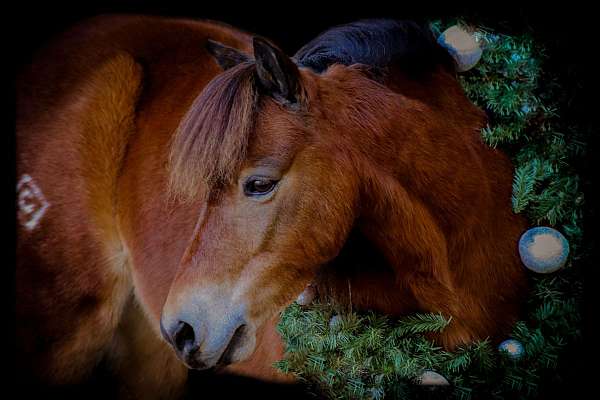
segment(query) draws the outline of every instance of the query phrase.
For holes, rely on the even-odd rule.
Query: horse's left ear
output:
[[[208,39],[206,44],[206,48],[211,55],[212,55],[224,71],[235,66],[243,62],[249,61],[250,59],[247,55],[236,49],[225,45],[219,42]]]
[[[278,48],[264,39],[259,37],[253,37],[254,54],[256,62],[257,74],[261,85],[266,92],[277,100],[289,104],[294,104],[299,102],[301,89],[300,82],[300,77],[298,68],[294,62]]]

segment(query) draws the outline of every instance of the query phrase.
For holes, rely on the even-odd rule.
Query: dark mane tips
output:
[[[294,57],[298,65],[310,68],[317,72],[322,72],[335,63],[347,65],[358,64],[365,64],[377,68],[385,68],[392,65],[397,66],[410,75],[417,76],[431,71],[437,66],[441,65],[451,70],[454,70],[454,63],[450,55],[436,41],[428,25],[410,21],[401,21],[386,19],[368,19],[334,27],[322,33],[299,50]]]
[[[207,85],[196,99],[182,120],[172,140],[169,158],[169,189],[171,196],[183,199],[189,199],[199,194],[199,190],[204,184],[207,194],[232,181],[245,158],[250,136],[254,123],[254,116],[258,97],[255,82],[255,64],[251,62],[244,62],[225,71],[217,76]]]

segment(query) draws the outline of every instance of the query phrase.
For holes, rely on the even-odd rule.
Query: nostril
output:
[[[241,324],[235,331],[228,344],[217,363],[217,365],[226,365],[232,363],[231,359],[235,351],[239,346],[241,340],[245,332],[246,328],[246,324]]]
[[[195,336],[193,328],[187,323],[183,321],[180,321],[173,335],[173,343],[176,349],[181,353],[189,353],[194,346],[195,342]]]

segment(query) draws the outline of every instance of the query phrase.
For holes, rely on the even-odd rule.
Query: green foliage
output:
[[[444,398],[473,399],[535,398],[543,379],[558,379],[556,369],[569,344],[579,339],[581,323],[579,309],[582,293],[580,273],[576,264],[583,250],[581,225],[583,199],[574,161],[585,152],[585,141],[578,127],[558,117],[567,103],[556,78],[545,73],[543,68],[547,58],[545,50],[526,35],[508,37],[480,27],[473,33],[485,51],[477,67],[460,76],[461,83],[470,99],[487,112],[489,123],[482,131],[482,139],[492,147],[498,147],[511,156],[515,165],[512,200],[513,212],[526,214],[532,225],[548,225],[560,230],[570,242],[571,256],[567,268],[550,275],[533,275],[534,284],[528,303],[528,318],[515,324],[511,337],[520,341],[524,348],[524,355],[516,360],[492,346],[489,340],[480,341],[452,352],[445,351],[427,339],[427,333],[442,331],[451,321],[438,314],[415,314],[396,321],[374,313],[344,312],[339,323],[330,327],[330,320],[335,312],[331,305],[318,302],[307,307],[294,304],[283,313],[279,329],[287,345],[287,358],[277,363],[277,368],[294,374],[320,394],[333,399],[409,398],[423,394],[423,388],[413,383],[425,370],[436,370],[451,382],[450,393],[442,392]],[[432,22],[432,28],[436,34],[456,23],[464,25],[462,20]]]

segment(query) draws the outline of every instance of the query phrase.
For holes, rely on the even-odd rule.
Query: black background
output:
[[[363,18],[379,17],[424,20],[448,16],[466,16],[508,33],[530,31],[547,47],[550,60],[546,67],[562,77],[566,95],[573,99],[565,117],[578,121],[585,128],[591,131],[588,156],[580,161],[586,204],[584,230],[590,241],[598,222],[595,207],[599,202],[594,190],[594,172],[598,168],[595,158],[599,155],[596,138],[598,130],[596,121],[599,103],[595,91],[598,45],[597,21],[593,20],[595,12],[590,8],[569,1],[557,6],[547,2],[543,5],[508,4],[504,2],[489,2],[466,5],[448,4],[441,7],[428,2],[405,2],[396,0],[385,5],[371,1],[354,4],[346,2],[337,4],[322,2],[315,3],[282,1],[275,3],[235,2],[220,0],[208,3],[201,1],[142,1],[138,0],[104,1],[93,0],[76,2],[57,1],[39,2],[24,1],[2,7],[2,23],[4,48],[0,50],[4,65],[11,66],[7,88],[3,92],[9,96],[8,117],[4,119],[8,124],[4,131],[2,147],[7,151],[7,157],[3,157],[4,184],[7,194],[3,226],[8,228],[6,261],[14,258],[15,209],[14,198],[15,177],[14,170],[14,87],[14,74],[31,60],[32,55],[50,39],[76,22],[91,16],[108,13],[146,14],[215,19],[270,38],[290,55],[323,30],[335,25]],[[598,343],[594,319],[598,314],[593,307],[598,291],[598,255],[593,242],[593,252],[584,262],[585,277],[584,340],[562,364],[568,380],[543,388],[543,398],[580,398],[590,389],[592,397],[596,393],[599,380],[594,373],[593,360]],[[232,397],[238,388],[237,392],[245,397],[278,398],[284,394],[259,385],[215,381],[212,385],[197,392],[211,391],[210,399],[216,396]],[[14,305],[13,270],[7,265],[7,320],[14,315],[10,305]],[[9,368],[13,359],[4,359]]]

